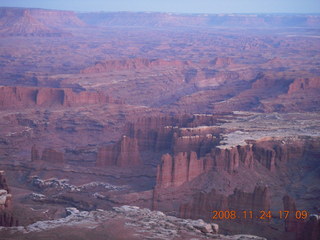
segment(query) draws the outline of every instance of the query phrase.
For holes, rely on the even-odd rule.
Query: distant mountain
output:
[[[62,11],[35,9],[11,8],[0,8],[0,35],[9,36],[59,36],[72,35],[66,28],[71,27],[77,27],[86,25],[72,12]]]
[[[95,13],[80,13],[76,15],[87,24],[110,26],[134,26],[157,27],[179,27],[188,26],[213,27],[217,26],[226,27],[320,27],[320,15],[288,14],[184,14],[162,13],[138,12],[99,12]]]
[[[320,15],[286,14],[185,14],[163,13],[141,12],[105,12],[77,13],[70,11],[18,8],[12,8],[2,7],[0,10],[0,36],[71,36],[71,28],[79,28],[89,25],[99,26],[130,27],[241,27],[263,28],[278,27],[320,27]]]

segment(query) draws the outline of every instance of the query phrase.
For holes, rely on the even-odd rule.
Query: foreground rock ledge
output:
[[[213,223],[209,224],[200,219],[198,220],[183,219],[166,215],[159,211],[152,211],[148,209],[143,209],[133,206],[124,206],[120,207],[115,207],[109,211],[102,210],[90,211],[80,211],[75,208],[66,208],[67,217],[49,221],[40,221],[25,227],[0,228],[0,232],[1,236],[10,237],[14,236],[20,239],[25,239],[31,236],[35,239],[41,239],[44,235],[49,236],[52,232],[52,239],[58,239],[59,231],[64,232],[60,236],[59,240],[70,237],[73,232],[77,232],[77,237],[82,231],[85,237],[89,234],[96,239],[106,239],[102,236],[111,236],[117,235],[119,239],[216,239],[231,240],[242,239],[242,240],[251,239],[262,240],[266,238],[249,235],[242,235],[226,236],[218,234],[218,225]],[[114,233],[109,234],[107,226],[113,226],[113,229],[108,229]],[[105,229],[103,235],[97,234]]]

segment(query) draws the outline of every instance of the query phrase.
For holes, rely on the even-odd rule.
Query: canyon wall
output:
[[[204,156],[208,151],[209,153],[210,149],[216,145],[218,141],[217,141],[215,136],[214,136],[210,133],[203,135],[197,135],[199,134],[188,136],[184,135],[180,136],[177,135],[179,134],[174,134],[173,139],[173,143],[172,147],[173,153],[185,152],[189,152],[193,151],[197,153],[199,157],[200,156]]]
[[[135,166],[141,164],[140,152],[139,152],[137,139],[128,137],[124,135],[118,143],[112,144],[99,148],[98,153],[96,165],[100,167],[116,166],[121,167],[128,167]]]
[[[39,37],[67,37],[73,35],[68,31],[64,28],[75,27],[82,27],[86,25],[76,16],[74,12],[68,11],[61,11],[38,9],[10,8],[0,8],[0,27],[1,25],[0,35],[9,36]]]
[[[220,194],[214,189],[207,193],[201,192],[194,195],[192,201],[180,204],[179,214],[181,217],[195,219],[200,218],[208,220],[213,217],[212,211],[222,211],[231,210],[237,211],[238,214],[244,211],[251,211],[255,214],[260,213],[260,211],[270,211],[270,196],[268,188],[263,186],[256,186],[253,192],[245,192],[238,189],[235,189],[233,194],[227,196]],[[257,221],[256,214],[253,218],[249,217],[245,218],[242,216],[238,220],[249,221]]]
[[[319,111],[320,100],[320,77],[311,77],[309,78],[298,78],[293,80],[291,84],[290,84],[286,93],[282,94],[277,97],[273,99],[269,99],[262,101],[262,104],[264,111],[269,112],[279,111],[285,112],[285,111],[289,112],[300,111]]]
[[[318,78],[303,78],[295,79],[290,85],[288,90],[288,94],[292,94],[296,92],[306,91],[314,89],[319,89],[320,87],[320,77],[316,77]]]
[[[116,60],[111,60],[98,62],[93,66],[85,69],[80,72],[85,74],[92,73],[110,72],[115,71],[127,71],[142,70],[144,69],[164,67],[169,68],[167,67],[176,68],[181,68],[188,65],[188,61],[176,61],[178,60],[171,61],[159,59],[151,59],[136,58],[132,59]]]
[[[132,138],[138,139],[139,149],[141,151],[145,151],[149,150],[154,151],[159,151],[169,149],[172,145],[172,138],[175,127],[172,126],[180,125],[180,120],[172,117],[166,117],[159,115],[161,116],[151,117],[139,118],[135,121],[127,124],[126,129],[127,135]]]
[[[41,160],[48,163],[55,164],[63,164],[64,162],[64,154],[61,152],[55,150],[53,149],[47,148],[43,150]]]
[[[310,216],[304,225],[302,232],[299,237],[299,240],[319,240],[320,238],[320,216],[315,214],[314,214]]]
[[[161,164],[157,169],[157,187],[161,188],[172,187],[176,187],[195,178],[197,176],[205,170],[203,166],[204,162],[198,159],[195,152],[188,153],[184,152],[180,152],[173,157],[169,154],[162,155]]]
[[[306,219],[300,219],[296,217],[297,207],[296,209],[296,204],[294,199],[288,195],[283,196],[283,206],[285,211],[289,211],[289,214],[287,219],[285,219],[285,231],[288,232],[294,233],[297,240],[318,240],[320,237],[320,219],[319,215],[315,214],[313,214],[309,215]]]
[[[39,150],[38,150],[36,145],[33,145],[31,149],[31,161],[34,162],[42,161],[47,163],[50,164],[64,164],[65,162],[64,157],[64,153],[53,149],[51,148],[47,148],[43,149],[41,156],[40,158],[40,155]]]
[[[210,126],[216,124],[218,115],[195,114],[193,115],[179,115],[174,117],[170,117],[161,115],[150,117],[139,118],[131,123],[127,123],[126,130],[128,136],[138,139],[139,147],[140,151],[150,150],[153,151],[168,151],[176,153],[186,151],[194,151],[202,156],[210,150],[212,146],[216,145],[218,141],[217,137],[221,131],[219,128]]]
[[[163,155],[157,171],[157,187],[163,188],[170,187],[177,187],[204,173],[214,169],[221,171],[225,171],[231,174],[235,173],[239,167],[241,165],[248,169],[253,169],[255,161],[267,169],[272,172],[283,163],[285,163],[290,159],[297,159],[302,158],[307,151],[309,152],[318,146],[317,141],[299,140],[286,143],[280,140],[262,140],[260,141],[250,141],[250,144],[233,147],[225,147],[221,146],[211,148],[211,151],[203,156],[198,158],[197,152],[179,152],[172,155],[168,154]],[[196,146],[201,146],[201,141],[198,142]],[[188,146],[188,141],[185,146],[187,150]],[[190,175],[189,171],[193,173]],[[198,137],[197,139],[202,139]]]
[[[18,221],[14,218],[12,210],[12,197],[11,192],[7,184],[4,171],[0,171],[0,228],[1,226],[8,227],[16,226],[18,225]]]
[[[93,92],[85,91],[77,93],[72,91],[72,89],[46,88],[22,87],[12,87],[2,86],[0,89],[0,109],[6,109],[26,107],[43,106],[47,107],[56,106],[64,106],[69,107],[76,106],[80,106],[88,104],[105,104],[110,102],[109,97],[99,92]]]
[[[253,156],[252,145],[248,145],[244,146],[240,146],[227,149],[213,148],[209,154],[207,154],[203,157],[198,158],[197,153],[193,152],[190,153],[186,152],[182,152],[176,153],[173,157],[169,154],[162,155],[161,163],[158,167],[157,172],[157,187],[163,188],[170,187],[176,187],[181,185],[186,182],[190,181],[196,177],[214,168],[218,170],[223,170],[228,172],[231,174],[238,169],[240,162],[245,166],[249,168],[253,168]]]

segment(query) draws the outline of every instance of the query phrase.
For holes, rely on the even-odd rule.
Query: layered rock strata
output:
[[[203,157],[198,158],[197,154],[194,152],[189,153],[185,152],[180,152],[172,156],[169,154],[162,155],[161,163],[158,167],[157,174],[157,187],[163,188],[170,187],[176,187],[181,185],[186,182],[190,181],[200,175],[213,169],[222,170],[232,173],[239,167],[240,161],[245,166],[249,168],[253,168],[253,156],[252,145],[248,145],[244,146],[240,146],[227,149],[213,148],[209,154],[207,154]]]
[[[121,140],[117,143],[115,144],[111,144],[100,148],[98,152],[97,161],[97,166],[104,167],[110,166],[127,167],[139,165],[141,163],[140,154],[138,147],[138,143],[137,139],[128,137],[127,136],[123,136]]]
[[[256,186],[253,192],[250,193],[235,189],[233,194],[227,196],[220,194],[214,189],[207,193],[199,192],[194,196],[192,201],[188,203],[184,203],[180,205],[179,213],[181,217],[185,218],[189,218],[196,219],[200,217],[208,220],[212,218],[212,214],[211,211],[230,211],[234,210],[239,214],[243,214],[243,211],[247,211],[248,214],[245,219],[244,216],[239,217],[238,220],[249,221],[254,221],[257,219],[257,215],[262,211],[266,212],[270,210],[270,198],[269,189],[264,186]],[[252,211],[253,217],[249,216],[249,211]]]
[[[108,72],[117,71],[129,71],[146,69],[150,68],[169,67],[176,67],[180,68],[188,65],[188,62],[184,61],[171,61],[159,59],[145,59],[137,58],[133,59],[115,60],[110,60],[102,62],[97,62],[94,66],[86,68],[80,72],[85,74],[92,73]]]
[[[177,187],[204,173],[214,169],[228,172],[230,174],[236,173],[240,165],[241,165],[248,169],[253,169],[255,161],[267,169],[272,172],[280,165],[287,162],[290,159],[298,159],[304,156],[307,152],[311,152],[317,145],[316,141],[298,141],[286,144],[279,140],[262,140],[260,141],[249,141],[250,143],[244,146],[228,147],[221,146],[212,148],[210,152],[199,158],[195,152],[179,152],[172,155],[168,154],[163,155],[157,173],[157,187]],[[189,171],[193,171],[190,176]]]
[[[10,189],[8,187],[5,176],[5,172],[4,171],[0,171],[0,226],[10,227],[12,226],[16,226],[18,225],[18,221],[14,218],[12,210],[12,197]]]
[[[43,150],[41,160],[48,163],[55,164],[63,164],[64,162],[64,154],[61,152],[55,150],[53,149],[47,148]]]
[[[49,88],[20,87],[12,87],[2,86],[0,89],[0,109],[6,109],[27,107],[42,106],[48,107],[57,106],[63,106],[68,107],[85,105],[96,104],[105,104],[110,102],[109,97],[99,92],[94,92],[84,91],[79,93],[75,92],[71,89]]]

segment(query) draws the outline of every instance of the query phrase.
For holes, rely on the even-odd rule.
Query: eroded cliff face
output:
[[[302,232],[299,237],[298,239],[305,240],[316,240],[320,239],[320,216],[315,214],[314,214],[310,216],[304,225]]]
[[[227,149],[213,148],[210,153],[207,154],[203,157],[198,158],[195,152],[187,153],[189,152],[182,152],[176,153],[173,158],[169,153],[162,156],[161,164],[158,166],[157,177],[157,187],[168,187],[179,186],[199,176],[204,173],[214,169],[225,171],[231,174],[236,171],[240,163],[249,169],[253,167],[253,156],[252,145],[248,145],[244,146],[240,146]]]
[[[158,167],[157,176],[157,187],[161,187],[178,186],[191,180],[189,177],[189,171],[192,171],[192,179],[202,174],[211,170],[225,171],[229,174],[235,174],[241,165],[249,170],[254,170],[254,163],[258,164],[273,172],[277,169],[281,169],[283,165],[289,161],[289,159],[296,159],[303,158],[306,152],[311,153],[318,145],[317,141],[299,141],[290,141],[286,143],[282,140],[261,140],[259,141],[249,141],[250,143],[244,146],[228,147],[221,146],[212,148],[210,152],[201,157],[198,158],[196,152],[180,152],[176,153],[172,156],[168,154],[163,155],[161,163]],[[184,146],[186,150],[189,147],[188,142]],[[202,141],[199,141],[197,146],[201,146]]]
[[[113,60],[106,61],[102,62],[98,62],[93,66],[85,69],[80,72],[83,73],[98,73],[102,72],[123,71],[130,71],[148,69],[150,68],[173,67],[181,68],[185,66],[189,66],[187,61],[171,61],[159,59],[151,59],[135,58],[135,59]]]
[[[252,145],[247,145],[243,146],[240,146],[228,148],[216,148],[212,149],[210,154],[206,156],[210,159],[212,159],[214,168],[221,170],[227,171],[228,173],[232,173],[236,171],[240,164],[240,161],[245,167],[252,168],[253,166],[253,154]]]
[[[60,151],[50,148],[46,148],[42,150],[42,153],[40,157],[40,152],[37,147],[36,145],[33,145],[31,149],[31,162],[37,162],[41,161],[45,162],[49,164],[63,164],[65,163],[64,156],[64,152]]]
[[[266,211],[266,212],[270,210],[270,202],[271,200],[268,187],[262,186],[256,186],[253,192],[245,192],[241,190],[235,189],[233,194],[227,196],[223,194],[219,193],[214,189],[207,193],[203,192],[200,192],[194,195],[193,199],[190,202],[181,204],[179,211],[179,215],[184,218],[189,218],[193,219],[202,218],[207,220],[212,219],[212,211],[235,211],[241,214],[245,211],[251,211],[256,215],[252,219],[249,215],[245,218],[242,216],[238,219],[244,221],[261,221],[261,219],[257,219],[256,213],[257,215],[261,211]]]
[[[130,167],[139,165],[141,162],[140,153],[138,147],[138,143],[137,139],[128,137],[124,135],[119,142],[102,147],[98,151],[98,153],[96,165],[100,167],[116,166],[121,167]]]
[[[282,197],[287,190],[278,185],[278,181],[292,182],[298,170],[307,185],[309,183],[307,192],[311,192],[318,188],[314,184],[308,181],[307,169],[317,166],[316,160],[319,155],[319,138],[302,137],[300,138],[266,138],[259,140],[248,140],[246,145],[238,146],[221,145],[213,148],[204,157],[198,157],[195,152],[180,152],[173,155],[169,154],[163,155],[161,163],[157,170],[157,182],[153,194],[153,208],[173,212],[184,218],[191,218],[196,219],[201,218],[208,219],[212,218],[212,211],[228,211],[233,210],[239,213],[252,211],[254,217],[242,216],[236,219],[232,231],[241,231],[244,223],[251,232],[255,232],[255,228],[249,224],[264,224],[276,226],[281,230],[276,230],[273,234],[278,234],[282,230],[286,239],[308,239],[301,236],[318,233],[313,227],[318,225],[314,219],[306,225],[308,221],[298,221],[292,213],[288,219],[283,219],[283,226],[279,227],[279,222],[275,223],[273,218],[277,218],[278,208],[293,213],[298,210],[293,199],[288,196],[283,197],[283,207],[276,204],[282,201]],[[261,211],[267,212],[270,210],[273,217],[260,218]],[[229,229],[230,225],[230,220],[222,219],[222,228]],[[251,191],[249,187],[257,183],[256,187]],[[312,200],[309,205],[315,206],[316,202]],[[290,191],[296,191],[296,186],[294,186]],[[268,176],[266,179],[262,175]]]
[[[193,135],[175,134],[173,136],[173,140],[172,149],[174,153],[184,152],[191,151],[195,151],[199,156],[203,156],[208,152],[209,152],[212,147],[216,145],[218,141],[217,140],[215,136],[210,133],[206,134],[193,134]]]
[[[319,215],[315,214],[311,214],[307,216],[307,218],[303,217],[302,220],[299,215],[301,211],[301,210],[297,209],[295,199],[288,195],[283,196],[283,206],[285,211],[289,211],[289,214],[287,219],[285,219],[285,231],[287,232],[294,233],[296,239],[299,240],[318,240],[320,237],[320,219]]]
[[[56,151],[57,150],[47,148],[43,150],[41,160],[48,163],[53,164],[63,164],[64,162],[64,154],[62,152]]]
[[[2,86],[0,89],[0,109],[10,109],[26,107],[42,106],[43,107],[64,106],[68,107],[85,105],[96,104],[105,104],[110,102],[109,97],[99,92],[93,92],[85,91],[77,93],[72,91],[72,89],[46,88],[22,87],[12,87]]]
[[[196,152],[191,152],[190,154],[186,152],[180,152],[173,157],[169,154],[162,155],[161,164],[157,170],[157,187],[161,188],[172,187],[177,187],[193,179],[204,171],[203,163],[204,164],[203,160],[198,160]]]
[[[11,192],[7,184],[4,171],[0,171],[0,226],[9,227],[18,225],[18,221],[14,218],[12,210],[12,196],[10,192]]]
[[[303,78],[295,79],[290,85],[288,90],[288,94],[293,94],[297,92],[305,92],[309,90],[319,89],[320,87],[320,79],[319,77],[317,78]]]
[[[6,36],[42,37],[56,37],[69,36],[72,34],[65,30],[63,29],[71,26],[75,27],[84,26],[85,24],[76,16],[74,12],[66,11],[61,11],[38,9],[9,8],[8,8],[0,8],[0,23],[1,29],[0,34]]]
[[[293,80],[289,86],[287,91],[284,94],[280,95],[276,98],[272,99],[268,99],[262,102],[263,107],[266,112],[279,111],[285,111],[289,112],[300,111],[318,111],[319,101],[320,77],[310,77],[308,78],[298,78]]]
[[[139,118],[132,123],[127,124],[126,131],[129,137],[134,138],[138,140],[139,148],[140,151],[145,151],[149,150],[154,151],[159,151],[170,148],[172,141],[172,137],[174,129],[173,127],[170,127],[172,123],[178,121],[171,117],[160,116],[156,117]]]

